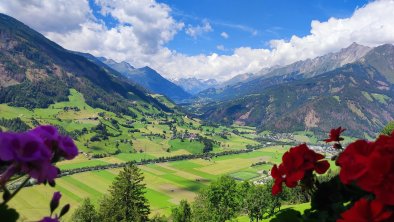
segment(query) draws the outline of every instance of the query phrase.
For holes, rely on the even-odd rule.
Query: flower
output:
[[[59,134],[57,129],[53,126],[47,125],[42,125],[44,126],[39,126],[32,130],[30,132],[40,137],[44,140],[45,145],[51,150],[55,151],[55,153],[57,153],[62,157],[69,160],[74,158],[74,157],[78,155],[78,150],[76,146],[71,138],[66,136],[62,136]]]
[[[298,181],[303,180],[306,174],[309,175],[314,171],[320,174],[324,173],[329,169],[329,164],[327,160],[321,160],[325,157],[308,148],[306,144],[302,144],[292,148],[283,155],[282,159],[282,163],[278,166],[274,165],[271,171],[271,174],[275,181],[272,190],[273,195],[278,194],[282,189],[282,185],[283,181],[288,187],[295,187],[298,183]]]
[[[274,184],[272,188],[272,193],[273,195],[277,195],[278,193],[282,192],[282,184],[283,182],[287,182],[285,179],[286,177],[283,165],[282,164],[277,167],[276,163],[271,170],[271,175],[275,180]],[[286,185],[291,187],[294,184],[290,184],[290,183]]]
[[[340,154],[338,158],[337,163],[341,168],[339,176],[341,180],[344,184],[348,184],[364,175],[367,171],[368,160],[373,148],[370,143],[364,140],[358,140],[352,143],[347,146],[343,153]]]
[[[9,166],[0,176],[0,184],[3,185],[15,174],[21,172],[28,174],[39,183],[47,181],[52,182],[58,174],[58,168],[51,164],[56,161],[61,157],[68,159],[74,158],[79,153],[72,139],[66,136],[59,135],[57,129],[52,126],[39,126],[32,130],[23,133],[1,132],[0,135],[0,161],[5,163]]]
[[[341,138],[341,133],[347,129],[342,129],[342,127],[339,127],[335,129],[331,129],[330,132],[329,138],[324,140],[327,143],[335,141],[338,142],[343,140],[342,136]]]
[[[363,199],[358,200],[350,209],[341,214],[342,218],[337,220],[337,222],[389,222],[389,220],[393,213],[385,209],[383,204],[377,200],[369,201],[367,199],[363,198]]]
[[[55,192],[53,195],[52,199],[50,203],[50,208],[52,213],[59,205],[60,199],[62,195],[61,194],[60,192]]]
[[[339,157],[337,163],[341,168],[339,176],[342,182],[346,184],[353,182],[363,190],[374,193],[377,199],[383,203],[389,205],[394,205],[394,134],[388,136],[382,135],[374,142],[368,142],[363,140],[359,140],[348,145],[344,152]]]
[[[329,138],[324,140],[326,143],[335,141],[338,142],[344,140],[344,138],[340,137],[340,134],[346,130],[347,129],[341,129],[343,128],[339,127],[336,129],[331,129],[329,134]]]
[[[57,217],[53,218],[49,217],[45,217],[39,221],[37,222],[59,222],[59,219]]]
[[[5,173],[2,174],[0,181],[3,184],[13,175],[19,171],[29,174],[33,178],[37,179],[38,182],[43,182],[47,180],[53,180],[57,175],[58,169],[51,164],[52,154],[45,146],[40,138],[29,133],[0,133],[0,142],[1,146],[0,151],[0,160],[7,162],[11,162]]]

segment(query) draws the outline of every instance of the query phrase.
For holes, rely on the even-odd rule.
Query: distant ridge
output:
[[[164,95],[175,102],[180,102],[191,98],[191,95],[180,87],[174,83],[168,80],[161,75],[156,71],[149,67],[135,68],[127,62],[122,62],[118,63],[110,59],[100,58],[100,60],[112,68],[123,74],[127,78],[147,89],[150,92],[159,94]]]

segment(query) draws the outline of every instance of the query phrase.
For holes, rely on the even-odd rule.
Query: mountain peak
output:
[[[363,54],[367,53],[365,52],[371,50],[371,48],[367,46],[361,45],[355,42],[352,43],[352,44],[347,47],[340,50],[339,53],[339,54],[348,53],[346,52],[356,53],[358,52],[362,54]]]
[[[156,72],[157,71],[148,66],[145,66],[139,69],[143,70],[152,71]]]
[[[366,46],[361,45],[356,42],[353,42],[352,44],[347,47],[348,48],[353,48],[364,47]]]
[[[136,68],[134,67],[127,62],[123,61],[119,63],[124,66],[126,68],[132,70]]]

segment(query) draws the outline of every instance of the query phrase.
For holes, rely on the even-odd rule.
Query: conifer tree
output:
[[[191,212],[191,208],[189,204],[186,200],[181,200],[180,205],[172,210],[172,214],[173,222],[190,222],[191,220],[192,213]]]
[[[86,199],[84,199],[82,204],[80,207],[76,209],[72,217],[72,221],[79,222],[94,222],[98,221],[98,215],[93,204],[92,204],[90,199],[88,198]]]
[[[134,165],[128,165],[121,171],[112,184],[109,190],[109,195],[103,198],[100,204],[100,212],[99,212],[101,221],[106,222],[111,222],[115,221],[124,222],[144,222],[149,220],[148,217],[150,210],[148,202],[144,195],[145,193],[145,185],[143,182],[144,177],[138,168]]]

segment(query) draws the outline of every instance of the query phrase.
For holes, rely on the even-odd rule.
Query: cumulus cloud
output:
[[[311,58],[335,51],[348,46],[353,42],[370,46],[375,46],[386,43],[394,43],[394,0],[372,2],[358,9],[348,18],[331,18],[326,21],[311,21],[310,34],[303,36],[292,36],[289,40],[277,39],[270,41],[270,49],[242,47],[233,50],[231,55],[209,54],[202,54],[191,56],[180,53],[165,47],[184,26],[182,22],[176,21],[171,15],[171,9],[168,5],[149,0],[108,1],[96,0],[96,4],[101,5],[101,13],[105,16],[110,15],[119,22],[118,26],[111,28],[106,27],[103,22],[93,17],[87,1],[77,0],[55,1],[32,1],[13,0],[15,1],[0,1],[0,11],[15,17],[28,24],[56,42],[69,49],[88,52],[94,55],[112,58],[118,61],[125,60],[138,67],[148,65],[170,78],[177,78],[194,76],[198,78],[215,78],[219,80],[226,80],[238,74],[256,72],[263,68],[278,65],[285,65],[301,59]],[[198,36],[213,29],[209,21],[205,21],[199,26],[187,26],[185,32],[192,36]],[[70,10],[66,7],[75,7],[75,10]]]
[[[102,8],[101,12],[105,15],[110,15],[120,22],[120,29],[127,28],[131,24],[132,32],[140,47],[144,48],[146,53],[154,53],[164,44],[171,40],[174,36],[185,24],[177,22],[170,16],[171,8],[166,5],[167,4],[158,3],[152,0],[130,0],[126,1],[112,0],[95,0]],[[118,31],[122,34],[122,29]]]
[[[53,1],[31,0],[13,0],[9,1],[0,1],[0,12],[10,15],[32,27],[42,32],[52,31],[53,32],[63,33],[69,31],[79,29],[80,25],[88,20],[93,18],[91,10],[87,1],[75,0],[61,0]]]
[[[193,26],[191,25],[188,26],[185,31],[188,35],[194,38],[198,38],[196,37],[203,35],[205,33],[214,31],[213,30],[213,29],[209,22],[206,20],[205,20],[202,25]]]
[[[230,38],[229,37],[229,35],[225,32],[223,32],[219,35],[222,35],[220,36],[226,39]]]

